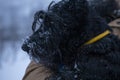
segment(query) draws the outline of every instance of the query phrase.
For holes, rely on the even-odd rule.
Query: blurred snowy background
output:
[[[21,50],[21,46],[23,42],[27,35],[28,37],[32,32],[31,27],[33,19],[33,16],[36,11],[43,9],[45,10],[49,4],[52,0],[0,0],[0,80],[22,80],[22,78],[25,72],[25,70],[30,61],[28,55],[24,52]],[[59,0],[55,0],[53,1],[57,1]]]

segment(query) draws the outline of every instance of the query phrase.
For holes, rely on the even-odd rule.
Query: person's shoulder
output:
[[[120,18],[118,18],[112,21],[108,24],[113,30],[113,34],[119,37],[120,39]]]
[[[120,18],[119,18],[117,19],[116,19],[109,23],[108,25],[114,28],[120,28]]]
[[[27,68],[24,76],[22,80],[46,80],[44,79],[48,77],[52,74],[50,70],[43,65],[42,64],[38,64],[33,61],[31,61]]]

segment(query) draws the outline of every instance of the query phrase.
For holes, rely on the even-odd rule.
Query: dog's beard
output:
[[[27,38],[24,42],[23,47],[22,45],[22,49],[28,53],[31,59],[38,63],[40,62],[40,57],[39,56],[43,54],[43,51],[45,55],[45,52],[43,48],[38,44],[39,40],[38,42],[34,41],[33,41],[29,38]]]
[[[24,51],[28,52],[28,53],[30,56],[30,58],[39,63],[41,62],[44,63],[48,63],[49,61],[49,63],[53,61],[54,57],[53,58],[52,60],[52,56],[59,54],[60,52],[58,48],[58,45],[59,41],[54,40],[56,39],[52,40],[54,37],[52,36],[51,35],[48,31],[43,31],[45,32],[40,33],[42,32],[36,32],[38,33],[34,34],[27,39],[26,40],[23,45],[23,47],[22,47]]]

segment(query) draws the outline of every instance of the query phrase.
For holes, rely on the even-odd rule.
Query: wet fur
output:
[[[112,33],[108,35],[100,40],[92,44],[83,46],[84,43],[89,40],[93,38],[106,30],[110,30],[112,32],[111,28],[107,25],[107,22],[103,19],[89,6],[87,1],[85,0],[63,0],[49,7],[48,11],[38,11],[35,15],[35,19],[33,23],[32,30],[33,28],[33,34],[27,39],[26,40],[22,47],[23,50],[27,52],[30,55],[31,59],[35,60],[38,63],[43,64],[47,67],[51,69],[54,73],[53,75],[47,78],[47,80],[120,80],[120,41],[117,36],[113,35]],[[37,30],[36,31],[36,27],[38,24],[39,23],[41,24]]]

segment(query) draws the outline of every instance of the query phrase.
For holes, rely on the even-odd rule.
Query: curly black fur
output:
[[[119,17],[120,17],[119,14],[119,6],[116,1],[117,0],[88,0],[92,8],[94,8],[98,14],[102,17],[108,22],[109,22]]]
[[[32,28],[34,32],[25,42],[22,47],[24,51],[28,52],[32,59],[39,63],[41,63],[52,70],[55,73],[46,80],[120,80],[120,61],[119,63],[120,57],[120,49],[119,44],[120,46],[120,41],[115,35],[111,34],[110,34],[98,41],[92,44],[86,45],[83,46],[84,43],[89,40],[93,38],[106,30],[110,30],[112,33],[112,31],[105,21],[89,6],[87,1],[85,0],[63,0],[49,7],[48,11],[38,11],[35,15],[35,20],[34,20]],[[39,24],[36,24],[40,22],[41,24],[38,30],[35,30],[35,27]]]

